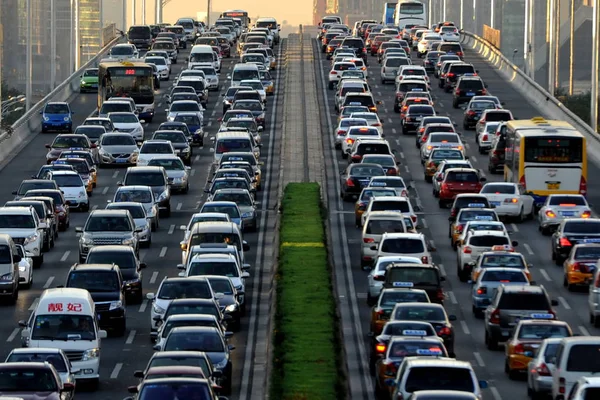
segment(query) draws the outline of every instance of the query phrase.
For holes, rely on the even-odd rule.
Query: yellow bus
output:
[[[546,120],[541,117],[536,117],[529,120],[515,120],[506,122],[506,140],[504,181],[519,184],[525,192],[529,192],[533,196],[536,207],[541,207],[547,197],[552,194],[587,194],[587,149],[585,136],[567,122],[554,120]]]

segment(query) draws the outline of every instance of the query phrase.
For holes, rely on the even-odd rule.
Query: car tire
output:
[[[32,267],[35,269],[40,268],[44,261],[44,257],[43,252],[41,255],[37,257],[33,257],[33,263]]]
[[[446,208],[446,204],[441,198],[440,200],[439,198],[438,203],[439,208]]]
[[[491,351],[496,351],[498,347],[498,342],[489,337],[489,335],[486,330],[484,340],[487,348]]]
[[[330,81],[328,84],[328,88],[329,90],[333,90],[334,86],[333,82]]]

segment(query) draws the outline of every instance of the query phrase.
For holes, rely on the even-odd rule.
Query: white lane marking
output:
[[[165,246],[163,246],[160,252],[159,257],[165,257],[167,251],[167,247]]]
[[[176,210],[179,211],[181,210],[183,204],[181,203],[183,202],[179,202],[176,207]]]
[[[493,386],[490,386],[490,390],[492,393],[493,398],[494,396],[494,400],[502,400],[502,398],[497,388]]]
[[[102,194],[105,195],[108,193],[109,187],[110,186],[106,186],[102,191]]]
[[[121,363],[117,363],[114,368],[110,376],[110,379],[117,379],[120,372],[123,366],[123,364]]]
[[[485,367],[485,364],[479,352],[473,352],[473,354],[477,362],[480,367]]]
[[[467,324],[464,320],[461,320],[460,323],[464,333],[467,335],[470,335],[470,331]]]
[[[380,97],[382,96],[380,91],[377,92],[379,98]]]
[[[134,340],[136,334],[136,330],[131,330],[129,334],[125,343],[126,344],[132,344]]]
[[[421,219],[421,220],[423,228],[426,229],[428,229],[428,224],[426,219],[424,218]]]
[[[542,276],[543,276],[546,281],[551,282],[552,280],[548,274],[545,269],[540,269],[539,271]]]
[[[210,121],[207,123],[207,127],[213,126],[212,125],[212,121]]]
[[[520,232],[519,231],[519,230],[516,224],[515,223],[511,223],[511,228],[513,232],[514,233]]]
[[[114,172],[112,176],[113,179],[117,178],[118,174],[119,176],[119,172],[118,170]]]
[[[152,275],[150,279],[149,284],[155,284],[156,281],[159,273],[157,272],[159,271],[154,271],[152,274]]]
[[[469,143],[465,143],[465,147],[468,151],[470,148],[470,147]]]
[[[194,159],[195,162],[199,161],[200,157],[200,155],[196,155]]]
[[[405,156],[403,152],[398,153],[400,154],[400,158],[403,159],[405,159]]]
[[[442,264],[438,264],[438,267],[439,269],[442,274],[442,276],[447,276],[444,265]]]
[[[558,299],[559,303],[560,301],[561,306],[565,308],[566,310],[570,310],[571,308],[567,301],[561,296],[559,296]]]
[[[194,176],[196,171],[197,170],[193,169],[190,171],[190,176]]]
[[[471,156],[471,158],[473,161],[473,162],[477,163],[478,161],[476,157],[477,156]]]
[[[47,280],[43,287],[43,289],[48,289],[50,287],[53,282],[55,278],[54,276],[50,276]]]
[[[527,251],[529,255],[534,255],[534,253],[531,248],[527,243],[524,243],[523,245],[526,250]]]
[[[397,132],[395,128],[392,128],[392,133],[394,134],[398,133]]]
[[[138,311],[141,313],[145,312],[146,309],[148,305],[148,301],[146,298],[141,304]]]
[[[388,118],[388,121],[390,124],[394,122],[393,121],[391,118]]]
[[[216,113],[216,109],[215,108],[211,114],[211,117],[214,117]]]
[[[396,139],[395,141],[398,146],[400,145],[400,139]]]
[[[91,209],[93,211],[95,211],[98,207],[98,205],[94,205]]]
[[[163,105],[162,104],[160,101],[157,105],[157,108],[159,108]]]
[[[454,293],[452,292],[454,291],[451,291],[447,292],[451,302],[456,305],[458,302]]]
[[[20,328],[14,328],[10,335],[9,336],[6,341],[8,342],[12,342],[20,331]]]
[[[578,326],[579,331],[583,334],[582,335],[586,336],[590,336],[590,332],[583,326]]]
[[[168,234],[171,235],[174,233],[175,225],[173,224],[171,224],[168,231]]]
[[[30,311],[34,311],[36,309],[39,302],[39,298],[36,298],[28,309]]]
[[[404,166],[405,168],[406,173],[410,173],[410,170],[408,166],[406,165]]]
[[[61,262],[65,262],[69,256],[71,252],[69,251],[71,250],[67,250],[63,255],[60,260]]]

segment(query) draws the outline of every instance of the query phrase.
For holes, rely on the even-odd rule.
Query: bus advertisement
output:
[[[392,2],[388,2],[384,4],[382,19],[381,20],[383,25],[393,25],[395,22],[395,15],[397,4],[398,3]]]
[[[541,207],[550,194],[587,194],[587,159],[586,138],[571,125],[563,121],[546,120],[540,117],[529,120],[515,120],[506,122],[506,140],[504,180],[508,182],[517,183],[527,192],[531,193],[537,208]]]
[[[395,25],[402,29],[407,25],[423,25],[427,26],[428,22],[426,5],[422,2],[417,0],[400,0],[396,8],[394,21]]]
[[[98,80],[99,84],[98,93],[98,111],[104,102],[112,97],[131,97],[134,101],[140,118],[147,122],[151,122],[154,116],[155,109],[154,102],[154,71],[151,66],[141,61],[131,61],[101,60],[98,72]]]

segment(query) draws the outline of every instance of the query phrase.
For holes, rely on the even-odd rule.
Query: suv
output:
[[[459,78],[453,91],[453,108],[458,108],[461,103],[468,102],[472,97],[487,94],[486,85],[479,76],[472,76],[466,74]]]
[[[368,154],[386,154],[391,155],[396,153],[396,151],[391,149],[390,145],[386,140],[382,139],[357,139],[353,144],[348,155],[351,163],[359,163],[362,161],[363,155]]]
[[[119,266],[113,264],[74,264],[70,269],[66,281],[65,287],[86,289],[93,298],[98,324],[101,329],[110,329],[116,332],[117,336],[123,336],[126,331],[126,315],[125,311],[126,305],[123,284],[123,278]]]
[[[384,233],[381,238],[379,246],[372,246],[370,250],[377,251],[373,258],[373,262],[376,262],[379,257],[388,256],[408,256],[418,258],[424,263],[428,263],[432,262],[432,257],[430,252],[435,250],[430,244],[422,233]]]
[[[466,74],[470,75],[475,76],[478,72],[472,64],[457,62],[451,64],[448,69],[443,79],[443,88],[446,93],[450,92],[452,88],[456,85],[459,78]]]
[[[23,245],[26,251],[31,254],[33,261],[33,267],[37,268],[41,266],[44,260],[43,249],[46,238],[46,230],[47,226],[45,222],[41,222],[35,210],[32,206],[24,206],[22,207],[4,207],[0,208],[0,233],[4,233],[11,236],[15,244]]]
[[[428,116],[436,116],[436,113],[433,106],[429,105],[410,105],[406,111],[402,120],[401,129],[403,136],[416,131],[423,117]]]
[[[77,227],[76,232],[82,233],[79,242],[79,259],[81,263],[84,263],[90,250],[95,246],[108,245],[126,245],[132,247],[139,258],[139,249],[138,232],[141,232],[142,228],[136,228],[135,223],[128,210],[93,210],[88,217],[84,227]]]
[[[368,65],[367,56],[367,50],[365,45],[363,39],[354,37],[346,37],[342,42],[340,46],[342,48],[348,48],[352,49],[355,53],[357,57],[361,57],[364,61],[366,65]]]
[[[519,243],[515,241],[511,242],[510,237],[503,231],[473,230],[468,232],[463,240],[457,243],[457,274],[461,282],[465,282],[469,280],[474,265],[473,263],[481,253],[492,250],[494,246],[509,246],[516,247]]]
[[[404,263],[400,262],[389,265],[386,269],[384,277],[383,288],[400,288],[421,289],[425,291],[432,302],[443,304],[445,296],[442,287],[442,282],[446,279],[437,267],[431,264],[426,264]]]
[[[143,167],[129,167],[122,182],[118,182],[119,186],[128,185],[137,185],[148,186],[151,188],[159,208],[159,212],[160,216],[169,217],[171,213],[171,193],[170,186],[168,182],[168,176],[166,171],[163,167],[153,166],[145,166]]]
[[[520,319],[529,317],[533,314],[538,313],[546,313],[556,315],[552,307],[558,305],[558,301],[550,299],[544,287],[526,284],[522,285],[503,285],[499,286],[490,304],[486,309],[484,313],[485,324],[485,343],[488,349],[493,350],[497,349],[498,342],[506,342],[511,335],[514,328]]]
[[[440,208],[445,208],[447,204],[451,202],[459,194],[469,193],[478,194],[482,187],[482,182],[486,181],[486,177],[481,177],[478,170],[471,168],[452,168],[447,170],[443,176],[438,176],[438,178],[441,182],[440,186],[438,203]]]
[[[47,252],[54,246],[55,239],[58,229],[54,215],[54,211],[49,209],[45,202],[38,200],[33,200],[25,199],[18,201],[8,201],[4,206],[5,208],[10,207],[33,207],[37,214],[40,222],[46,224],[46,228],[44,230],[44,238],[42,251]]]

